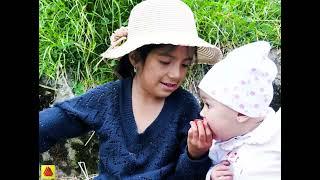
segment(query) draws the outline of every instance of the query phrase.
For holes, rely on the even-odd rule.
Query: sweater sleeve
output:
[[[201,159],[194,160],[190,159],[190,158],[187,151],[187,134],[190,127],[190,126],[189,122],[197,118],[199,118],[200,108],[199,104],[193,96],[191,95],[193,97],[188,98],[188,101],[183,101],[185,102],[189,102],[184,111],[184,116],[179,134],[180,144],[180,153],[181,153],[177,163],[176,170],[176,177],[184,179],[205,179],[206,175],[207,172],[211,164],[211,162],[208,156],[208,154],[204,155]]]
[[[40,153],[48,150],[48,149],[59,141],[64,139],[78,136],[84,133],[88,130],[84,123],[82,123],[80,117],[74,114],[70,113],[64,109],[56,105],[55,106],[44,110],[39,113],[39,149]]]
[[[105,107],[99,101],[100,99],[107,97],[102,92],[106,92],[106,89],[102,89],[101,87],[97,87],[97,88],[90,90],[86,93],[82,95],[60,103],[55,104],[53,107],[43,110],[39,112],[39,149],[40,153],[47,151],[48,149],[59,141],[69,138],[76,137],[81,135],[91,130],[95,130],[101,123],[101,118],[96,117],[99,111],[102,110],[98,108]],[[104,99],[103,102],[110,102]]]

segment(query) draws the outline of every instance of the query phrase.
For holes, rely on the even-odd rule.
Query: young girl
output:
[[[276,65],[267,57],[270,50],[270,44],[264,41],[258,41],[238,48],[229,53],[226,58],[212,67],[199,84],[200,93],[204,106],[200,114],[203,118],[205,131],[212,131],[215,140],[210,149],[209,156],[212,160],[214,166],[207,173],[206,179],[243,180],[271,180],[280,179],[281,171],[280,167],[281,163],[281,151],[280,147],[281,139],[281,131],[280,127],[281,121],[281,110],[279,109],[276,115],[269,105],[273,97],[273,88],[272,83],[277,73]],[[197,130],[194,121],[188,135],[190,136]]]
[[[146,0],[135,6],[131,11],[127,28],[121,28],[112,35],[110,48],[101,55],[106,59],[120,59],[118,73],[123,79],[101,85],[82,95],[58,104],[39,113],[39,144],[40,152],[44,152],[60,140],[77,136],[94,129],[100,141],[99,156],[99,176],[95,179],[153,179],[204,179],[207,171],[210,166],[210,160],[207,155],[208,149],[195,152],[193,146],[186,147],[187,143],[186,139],[190,120],[199,117],[200,107],[193,95],[180,87],[186,75],[189,65],[197,61],[201,63],[216,63],[222,55],[219,49],[198,37],[193,14],[189,7],[180,0]]]

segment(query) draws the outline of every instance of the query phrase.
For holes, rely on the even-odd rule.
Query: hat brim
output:
[[[219,48],[209,43],[198,37],[186,38],[187,36],[182,33],[173,35],[169,33],[162,35],[158,36],[152,35],[144,35],[143,38],[128,38],[126,42],[125,42],[119,46],[114,47],[110,47],[103,53],[100,55],[104,58],[111,59],[118,59],[136,49],[145,45],[152,44],[169,44],[185,46],[192,46],[197,47],[198,64],[208,64],[212,65],[216,63],[222,59],[222,53]]]

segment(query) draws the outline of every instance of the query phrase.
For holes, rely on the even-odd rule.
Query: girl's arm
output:
[[[84,133],[90,131],[87,125],[81,120],[85,115],[83,114],[81,118],[81,113],[77,114],[77,109],[68,102],[66,102],[59,105],[55,105],[55,106],[44,110],[39,113],[39,149],[40,153],[47,151],[48,149],[59,141],[69,138],[78,136]]]
[[[101,126],[103,119],[101,113],[97,112],[104,112],[111,109],[110,106],[112,105],[114,97],[114,87],[108,84],[103,86],[90,90],[86,93],[82,95],[66,101],[61,103],[56,104],[52,107],[44,110],[39,113],[39,149],[40,153],[48,150],[52,146],[58,142],[58,141],[73,137],[79,136],[91,130],[95,130]]]
[[[188,131],[190,127],[190,121],[197,119],[201,116],[199,116],[200,111],[200,107],[198,103],[195,98],[192,98],[191,105],[189,103],[185,103],[185,106],[188,106],[185,111],[185,115],[184,124],[180,131],[180,136],[182,137],[180,143],[180,153],[181,153],[176,166],[176,170],[175,175],[177,178],[188,179],[205,179],[206,175],[207,172],[211,164],[211,161],[208,156],[208,152],[206,152],[200,157],[195,158],[197,159],[193,159],[188,152],[187,141],[188,135]]]

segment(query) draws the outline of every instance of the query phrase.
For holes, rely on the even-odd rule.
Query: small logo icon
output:
[[[41,180],[54,180],[56,179],[55,172],[55,165],[41,165]]]

